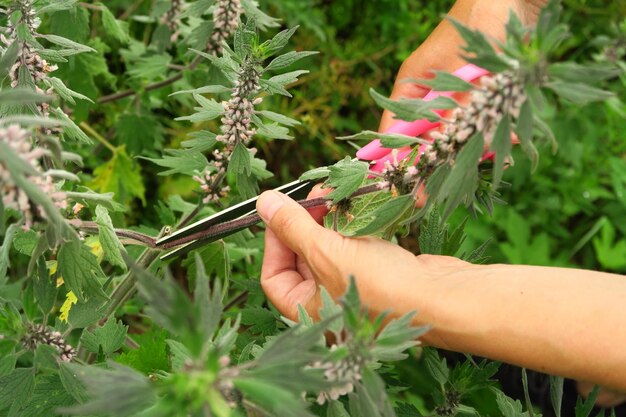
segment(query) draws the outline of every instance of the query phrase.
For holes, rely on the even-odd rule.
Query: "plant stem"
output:
[[[142,233],[126,229],[119,229],[115,228],[114,231],[118,237],[128,238],[136,241],[150,248],[155,248],[156,238]],[[74,220],[70,220],[69,223],[78,229],[89,232],[96,232],[99,230],[99,226],[96,222],[88,221]]]
[[[170,249],[195,240],[205,240],[228,235],[236,231],[244,229],[258,223],[262,220],[258,214],[253,214],[248,216],[215,225],[206,229],[178,239],[170,241],[158,246],[161,249]],[[307,200],[299,200],[298,203],[305,208],[311,208],[323,206],[328,204],[329,200],[323,197]],[[382,191],[377,184],[371,184],[360,188],[353,193],[350,198],[356,197],[375,192]]]
[[[83,121],[84,122],[80,122],[80,127],[84,130],[95,139],[110,150],[114,155],[117,151],[117,149],[109,142],[102,136],[90,126],[90,125]]]

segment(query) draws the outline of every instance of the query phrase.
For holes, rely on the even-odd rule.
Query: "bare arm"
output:
[[[620,275],[572,269],[506,265],[472,265],[451,257],[422,255],[417,257],[397,246],[377,238],[346,238],[318,224],[323,214],[319,209],[310,214],[293,200],[274,192],[264,193],[259,201],[257,209],[268,225],[261,283],[270,301],[286,316],[297,320],[297,304],[303,304],[311,314],[315,315],[320,305],[319,286],[324,286],[336,299],[344,294],[349,275],[355,275],[363,302],[373,314],[391,310],[395,317],[417,310],[415,325],[431,324],[434,328],[423,337],[426,343],[456,351],[467,352],[553,374],[597,383],[626,393],[626,278]]]

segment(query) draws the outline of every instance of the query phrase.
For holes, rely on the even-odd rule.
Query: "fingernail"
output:
[[[269,223],[275,214],[285,203],[284,196],[278,192],[271,190],[263,193],[259,198],[257,202],[257,211],[259,215],[265,223]]]

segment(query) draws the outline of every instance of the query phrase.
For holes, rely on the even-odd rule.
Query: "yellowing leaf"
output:
[[[134,197],[139,198],[145,206],[145,188],[142,179],[140,166],[133,159],[128,156],[124,144],[116,149],[116,151],[110,161],[100,166],[94,170],[94,179],[88,186],[101,193],[112,192],[115,194],[115,200],[127,206]]]
[[[59,319],[64,322],[67,322],[70,310],[71,310],[72,305],[77,303],[78,300],[75,294],[71,291],[69,291],[66,295],[66,299],[62,306],[61,305]]]

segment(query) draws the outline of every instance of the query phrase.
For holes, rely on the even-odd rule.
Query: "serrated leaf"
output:
[[[263,116],[271,120],[276,122],[290,127],[301,124],[300,122],[296,120],[278,113],[266,110],[259,111],[255,111],[256,114]]]
[[[193,175],[198,172],[202,172],[208,165],[208,161],[202,153],[195,151],[189,150],[167,149],[161,159],[140,157],[150,161],[162,167],[169,168],[168,170],[160,172],[159,175],[166,176],[178,173],[189,175]]]
[[[181,94],[218,94],[231,92],[232,88],[219,85],[210,85],[202,87],[188,90],[179,90],[169,95],[173,96]]]
[[[81,337],[81,343],[84,348],[94,353],[98,353],[102,347],[102,351],[106,356],[118,350],[123,346],[128,328],[122,322],[118,322],[115,318],[109,318],[103,326],[95,328],[93,331],[87,330],[84,331]]]
[[[410,145],[428,143],[427,141],[417,137],[400,134],[388,134],[367,130],[356,134],[348,136],[337,137],[337,139],[344,140],[373,140],[378,139],[381,141],[381,145],[386,148],[401,148]]]
[[[85,100],[94,103],[90,98],[86,96],[76,92],[68,88],[59,78],[53,77],[48,77],[45,81],[53,88],[56,93],[64,99],[72,104],[76,104],[74,98]]]
[[[119,363],[124,364],[133,368],[144,374],[148,374],[160,371],[169,370],[170,366],[167,354],[167,332],[163,330],[155,330],[139,335],[133,335],[134,340],[138,343],[140,347],[136,349],[132,349],[119,355],[115,360]]]
[[[606,80],[618,76],[620,73],[620,69],[606,64],[581,64],[574,62],[557,62],[549,65],[548,70],[548,74],[563,81],[576,83],[583,79],[587,83],[592,83]]]
[[[87,52],[96,52],[96,50],[90,47],[60,36],[52,34],[38,34],[38,37],[45,39],[52,43],[62,47],[68,50],[72,50],[78,53]]]
[[[72,306],[69,312],[67,322],[74,328],[83,328],[95,323],[103,318],[105,314],[105,300],[101,298],[93,298],[85,302],[79,302]]]
[[[66,365],[72,373],[76,375],[85,386],[90,400],[82,404],[58,410],[62,413],[68,413],[83,415],[89,415],[93,414],[116,417],[131,417],[155,404],[156,398],[149,378],[132,369],[109,361],[109,369],[93,366],[81,366],[73,364]]]
[[[420,84],[430,87],[432,90],[437,91],[464,92],[472,90],[475,87],[470,83],[450,73],[443,71],[434,71],[435,77],[431,79],[422,79],[417,82]]]
[[[148,81],[153,81],[162,78],[166,75],[167,71],[166,72],[167,67],[171,62],[171,56],[166,54],[159,54],[139,58],[129,66],[130,68],[126,71],[130,77],[136,79],[142,79]]]
[[[499,409],[502,413],[503,417],[528,417],[528,413],[523,411],[522,403],[518,400],[514,400],[504,394],[500,390],[496,394],[496,401]]]
[[[19,226],[16,224],[12,224],[5,230],[4,238],[1,246],[0,247],[0,284],[5,283],[7,279],[7,271],[10,265],[10,260],[9,255],[11,246],[12,246],[14,237]]]
[[[62,123],[63,127],[63,140],[70,139],[79,143],[89,144],[93,143],[91,139],[64,113],[62,109],[58,108],[51,108],[50,113],[57,117]]]
[[[328,177],[330,173],[330,169],[327,167],[318,167],[320,168],[315,168],[306,172],[300,176],[299,180],[302,181],[312,180],[324,178]]]
[[[124,22],[117,20],[108,8],[101,2],[96,4],[101,7],[102,19],[102,26],[106,34],[110,37],[125,45],[130,42],[130,38],[127,32]]]
[[[458,107],[458,103],[450,98],[441,96],[428,101],[417,99],[401,99],[397,101],[392,100],[380,94],[373,89],[370,89],[370,94],[377,104],[385,109],[389,110],[394,113],[396,119],[400,119],[406,121],[413,121],[421,119],[426,119],[430,121],[437,121],[440,117],[432,110],[439,109],[452,109]]]
[[[14,41],[4,52],[0,58],[0,79],[4,79],[7,75],[10,69],[15,63],[17,59],[19,51],[19,42]]]
[[[250,177],[251,171],[251,154],[243,144],[237,143],[234,149],[229,162],[228,167],[228,171],[237,174],[244,174]]]
[[[533,173],[537,167],[539,155],[537,150],[532,141],[533,135],[533,122],[534,118],[530,100],[526,100],[522,106],[516,123],[515,130],[518,136],[522,148],[531,161],[531,168]]]
[[[371,215],[371,219],[366,226],[358,230],[354,234],[354,236],[374,235],[379,234],[395,224],[412,208],[414,207],[415,201],[411,195],[402,195],[397,197],[389,199],[381,206],[376,209]]]
[[[106,163],[97,167],[94,171],[94,179],[89,183],[89,187],[102,193],[111,192],[115,194],[115,199],[122,204],[126,206],[131,202],[133,198],[139,198],[145,206],[145,189],[142,178],[140,166],[126,154],[125,144],[117,148],[112,158]]]
[[[298,29],[298,25],[293,27],[282,31],[277,34],[269,41],[264,46],[264,51],[266,56],[270,56],[281,50],[287,43],[291,37],[295,32]]]
[[[361,185],[365,179],[369,165],[368,163],[347,157],[329,167],[329,179],[325,182],[325,186],[334,189],[326,198],[330,199],[335,203],[351,196]]]
[[[486,37],[480,30],[473,30],[452,18],[448,17],[449,21],[453,24],[466,43],[463,49],[468,55],[463,58],[467,61],[494,73],[505,71],[509,68],[509,64],[502,58],[498,56],[495,50]]]
[[[269,95],[278,94],[288,97],[292,97],[292,95],[284,88],[282,84],[270,80],[262,79],[259,82],[262,89],[264,91]]]
[[[550,376],[550,393],[551,403],[555,413],[555,417],[561,417],[561,412],[563,395],[564,377]]]
[[[449,371],[446,359],[440,359],[435,349],[433,348],[427,348],[423,350],[423,356],[425,363],[427,369],[431,376],[443,387],[448,381],[449,375]]]
[[[438,197],[438,202],[445,202],[443,217],[446,220],[455,208],[456,209],[461,202],[468,204],[473,200],[474,194],[478,186],[478,166],[483,152],[484,142],[482,134],[475,134],[461,150],[458,154],[454,165],[445,179]]]
[[[100,243],[104,252],[104,258],[113,265],[118,266],[124,270],[127,270],[122,254],[126,254],[126,250],[119,240],[116,234],[110,217],[107,210],[103,206],[98,205],[95,210],[96,214],[96,223],[98,224],[99,238]]]
[[[325,218],[325,227],[330,228],[334,227],[336,217],[336,223],[337,231],[342,234],[347,236],[351,236],[368,225],[371,221],[372,217],[376,210],[388,201],[391,197],[390,193],[382,191],[372,193],[356,198],[352,199],[349,210],[345,213],[330,213]]]
[[[99,265],[96,257],[87,246],[77,239],[74,239],[61,246],[57,257],[59,274],[63,277],[65,283],[71,291],[73,291],[79,300],[83,302],[93,298],[108,298],[102,289],[102,285],[106,280],[106,276]]]
[[[19,410],[27,401],[30,397],[35,385],[35,371],[31,368],[18,368],[13,370],[10,374],[0,377],[0,410]]]
[[[561,97],[578,105],[584,105],[592,102],[603,101],[615,96],[613,92],[594,87],[581,83],[558,81],[551,81],[545,85]]]
[[[257,116],[253,116],[253,119],[257,128],[257,134],[268,139],[275,139],[290,140],[294,138],[289,135],[289,129],[276,123],[266,124],[260,121]]]
[[[298,81],[298,77],[309,72],[308,70],[297,70],[278,75],[272,77],[268,80],[270,83],[274,83],[283,86],[289,84],[294,83]]]
[[[130,155],[147,155],[154,154],[156,149],[161,149],[164,138],[164,132],[161,124],[154,116],[141,114],[122,114],[119,118],[116,125],[116,137],[119,143],[125,144]]]
[[[241,323],[249,327],[249,331],[256,335],[267,336],[274,334],[278,328],[278,316],[270,310],[257,306],[246,308],[241,310]]]
[[[266,71],[283,69],[298,61],[299,60],[312,55],[318,54],[318,51],[291,51],[277,57],[271,61],[269,65],[265,69]]]
[[[506,159],[510,156],[512,147],[511,136],[511,124],[510,119],[507,115],[501,119],[496,129],[490,149],[495,152],[494,169],[492,182],[494,190],[497,190],[503,175],[504,167]]]

